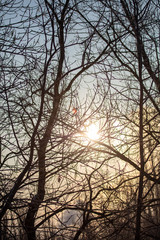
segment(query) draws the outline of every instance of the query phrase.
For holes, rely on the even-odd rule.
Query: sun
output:
[[[98,140],[100,136],[99,137],[98,131],[99,133],[99,129],[97,125],[96,124],[92,124],[86,127],[86,134],[89,139],[94,140]]]

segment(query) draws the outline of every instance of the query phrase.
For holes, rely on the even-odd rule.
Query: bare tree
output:
[[[28,3],[16,0],[14,1],[2,1],[1,6],[2,11],[1,22],[1,81],[0,85],[1,109],[1,191],[1,232],[2,240],[6,236],[15,239],[48,239],[144,239],[159,239],[158,229],[159,221],[157,217],[159,204],[159,113],[159,14],[159,1],[118,0],[98,1],[46,1],[36,0]],[[98,124],[97,136],[93,134],[94,128]]]
[[[57,214],[66,210],[71,199],[78,195],[80,190],[73,189],[73,185],[69,186],[72,177],[72,170],[81,160],[81,156],[86,149],[73,148],[69,140],[74,135],[80,130],[84,123],[92,114],[89,108],[93,105],[95,96],[90,102],[89,107],[83,107],[86,103],[78,102],[78,87],[81,92],[79,85],[80,81],[84,81],[89,73],[89,68],[95,73],[94,65],[100,62],[107,56],[103,57],[107,50],[106,46],[99,51],[93,44],[95,31],[89,29],[85,29],[86,25],[82,20],[77,10],[82,3],[67,0],[65,1],[38,1],[27,3],[25,1],[3,2],[1,6],[3,10],[1,25],[1,30],[3,33],[2,44],[2,90],[1,97],[3,105],[2,110],[2,126],[1,130],[2,134],[2,190],[1,201],[2,203],[0,215],[2,224],[2,229],[7,229],[8,235],[12,227],[8,225],[11,218],[12,226],[16,228],[18,220],[25,231],[27,235],[28,239],[36,239],[36,230],[42,226],[48,219]],[[15,228],[15,237],[21,234]],[[61,186],[61,178],[65,178],[64,183],[66,184]],[[84,3],[83,11],[88,11]],[[73,109],[76,109],[78,117]]]
[[[145,201],[151,189],[159,184],[159,178],[158,174],[159,170],[158,156],[159,142],[159,131],[156,130],[155,123],[159,118],[159,29],[159,18],[158,14],[159,8],[159,2],[147,1],[143,2],[134,0],[132,1],[100,1],[103,7],[99,11],[104,11],[104,17],[101,22],[102,27],[96,29],[97,34],[107,43],[116,40],[110,45],[111,51],[111,57],[110,64],[106,63],[110,68],[107,72],[112,71],[112,75],[109,82],[112,89],[115,93],[116,98],[111,101],[112,107],[115,103],[114,115],[114,119],[117,119],[116,130],[113,131],[113,137],[117,135],[119,145],[112,141],[112,145],[101,143],[98,144],[108,150],[102,150],[107,153],[110,150],[112,154],[130,165],[139,172],[139,180],[137,192],[137,211],[135,215],[135,229],[135,239],[141,239],[143,236],[151,238],[159,238],[158,233],[146,232],[145,224],[148,226],[150,220],[145,218],[146,207],[152,210],[152,206],[146,205]],[[152,141],[152,147],[148,148],[149,141]],[[144,186],[148,186],[148,190],[144,190]],[[94,30],[96,26],[90,24]],[[108,19],[108,11],[110,11],[110,16]],[[155,156],[154,163],[153,162],[153,156]],[[154,193],[151,197],[155,198]],[[150,162],[153,163],[151,168]],[[106,65],[103,69],[107,69]],[[103,74],[106,71],[102,70]],[[150,189],[150,182],[152,186]],[[152,230],[152,223],[150,227]],[[152,201],[158,201],[156,199]]]

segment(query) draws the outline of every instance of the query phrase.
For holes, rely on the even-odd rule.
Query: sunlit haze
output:
[[[98,132],[99,130],[97,125],[96,124],[93,124],[89,125],[86,129],[86,133],[87,137],[91,139],[91,140],[95,140],[99,139],[99,135]]]

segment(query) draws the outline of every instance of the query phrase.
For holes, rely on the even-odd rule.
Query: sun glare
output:
[[[94,140],[98,140],[99,138],[98,130],[99,132],[98,126],[94,125],[96,124],[93,124],[89,125],[86,129],[86,134],[89,139]]]

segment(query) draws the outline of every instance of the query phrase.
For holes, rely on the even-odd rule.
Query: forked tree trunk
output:
[[[46,175],[45,162],[45,154],[48,142],[50,138],[53,127],[58,111],[59,106],[60,98],[56,97],[53,106],[53,110],[47,125],[46,130],[43,136],[42,140],[40,140],[40,143],[38,153],[38,168],[39,172],[38,185],[37,194],[33,197],[29,206],[29,207],[25,221],[25,229],[27,234],[28,240],[36,240],[36,235],[35,222],[36,216],[40,207],[40,206],[43,201],[45,194],[45,179]]]

